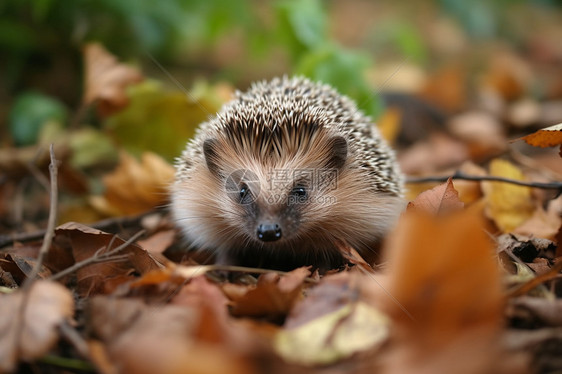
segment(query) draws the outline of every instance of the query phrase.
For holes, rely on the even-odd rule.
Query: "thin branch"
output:
[[[45,258],[50,248],[54,236],[57,217],[58,195],[58,189],[57,180],[58,174],[57,161],[55,156],[53,143],[50,146],[50,159],[51,161],[49,166],[50,178],[50,208],[48,222],[46,231],[41,248],[40,248],[36,264],[24,284],[25,287],[32,283],[38,274]]]
[[[117,254],[137,240],[141,236],[145,233],[145,230],[141,230],[135,234],[130,238],[122,244],[114,249],[110,249],[112,245],[103,247],[101,248],[109,248],[110,250],[108,252],[102,253],[101,251],[97,251],[93,256],[86,259],[77,263],[53,275],[48,279],[53,280],[57,280],[62,278],[82,268],[95,263],[107,261],[113,261],[126,259],[127,255],[119,256]],[[110,244],[114,243],[112,238],[112,240]]]
[[[545,282],[549,281],[558,277],[562,268],[562,261],[558,261],[550,270],[543,274],[539,275],[520,285],[508,292],[508,297],[515,297],[523,295]]]
[[[139,221],[148,215],[158,213],[155,209],[136,216],[128,217],[118,217],[102,220],[89,225],[89,227],[103,231],[110,232],[127,228],[138,226]],[[39,231],[19,233],[7,235],[0,235],[0,249],[10,245],[11,245],[15,242],[19,242],[24,243],[40,239],[45,236],[46,230],[37,230]]]
[[[91,359],[89,346],[82,336],[78,333],[74,327],[70,325],[68,321],[64,320],[62,324],[59,325],[59,330],[64,337],[71,343],[82,357],[89,360]]]
[[[516,185],[523,186],[545,189],[555,189],[562,193],[562,182],[553,182],[547,183],[533,182],[529,182],[494,176],[483,176],[467,175],[461,172],[457,171],[453,176],[438,176],[415,178],[416,177],[407,178],[406,183],[410,184],[414,184],[436,182],[442,183],[447,181],[448,177],[459,180],[476,181],[487,181],[508,183]]]

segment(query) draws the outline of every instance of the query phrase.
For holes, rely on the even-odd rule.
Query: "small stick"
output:
[[[123,259],[119,256],[115,256],[119,252],[130,245],[146,232],[142,230],[135,234],[121,245],[105,253],[101,253],[101,251],[104,247],[95,253],[95,255],[77,263],[53,275],[48,279],[53,280],[57,280],[78,270],[84,267],[94,263],[112,260],[119,260]],[[110,249],[113,242],[113,238],[109,247]]]
[[[416,184],[420,183],[441,182],[439,183],[445,182],[450,178],[461,180],[476,181],[488,181],[508,183],[516,185],[546,189],[555,189],[562,193],[562,182],[541,183],[539,182],[529,182],[494,176],[481,176],[467,175],[461,172],[457,171],[453,176],[436,176],[416,178],[412,177],[407,179],[405,183]]]
[[[50,208],[48,222],[43,242],[38,255],[37,261],[29,276],[24,283],[23,287],[25,287],[32,283],[38,274],[45,258],[50,248],[54,236],[57,216],[58,193],[57,176],[58,176],[57,161],[55,156],[53,143],[50,146],[50,159],[51,161],[49,166],[50,178]]]
[[[508,297],[515,297],[523,295],[545,282],[559,277],[559,274],[562,269],[562,261],[558,261],[549,271],[545,273],[535,277],[528,281],[516,287],[508,292]]]
[[[120,227],[127,228],[138,225],[139,221],[146,216],[157,212],[155,209],[136,216],[128,217],[118,217],[102,220],[89,225],[89,227],[104,231],[111,231]],[[15,242],[24,242],[22,243],[33,241],[45,236],[46,230],[42,229],[37,231],[12,234],[8,235],[0,235],[0,248],[2,248],[11,245]]]
[[[68,321],[64,321],[59,327],[60,332],[75,348],[78,352],[83,358],[90,359],[90,351],[87,342],[80,335],[73,326],[70,325]]]

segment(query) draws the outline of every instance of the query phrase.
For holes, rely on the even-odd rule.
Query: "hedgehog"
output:
[[[343,266],[347,263],[341,249],[344,244],[352,247],[370,264],[376,261],[382,239],[399,215],[403,205],[403,178],[394,154],[370,119],[358,109],[354,102],[328,85],[314,82],[304,77],[284,77],[255,83],[245,92],[236,92],[234,99],[223,106],[216,116],[201,124],[182,154],[176,161],[176,177],[171,190],[171,211],[190,248],[206,253],[218,264],[236,265],[285,270],[307,265],[322,271]]]

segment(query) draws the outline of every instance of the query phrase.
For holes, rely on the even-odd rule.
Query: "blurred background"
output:
[[[48,212],[48,200],[43,188],[48,161],[47,144],[54,143],[60,161],[61,221],[74,220],[89,222],[108,216],[136,214],[152,206],[165,203],[165,193],[149,176],[169,182],[174,174],[169,164],[177,157],[198,124],[217,111],[236,89],[245,89],[254,81],[281,75],[301,74],[330,84],[356,101],[359,107],[377,122],[386,138],[400,151],[400,161],[405,172],[413,176],[453,170],[468,159],[480,164],[507,150],[507,140],[562,121],[562,9],[558,0],[428,0],[412,2],[349,0],[345,1],[295,0],[266,1],[248,0],[3,0],[0,4],[0,212],[0,232],[25,231],[41,225]],[[112,181],[106,175],[117,167],[121,175],[132,174],[132,179]],[[130,185],[149,186],[123,204],[124,195],[130,195]],[[549,153],[539,162],[562,174]],[[128,186],[123,192],[117,186]]]

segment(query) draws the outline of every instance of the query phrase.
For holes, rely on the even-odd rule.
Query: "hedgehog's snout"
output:
[[[265,242],[269,242],[276,241],[280,239],[282,235],[282,231],[280,225],[276,223],[263,223],[258,226],[257,231],[257,235],[258,239]]]

